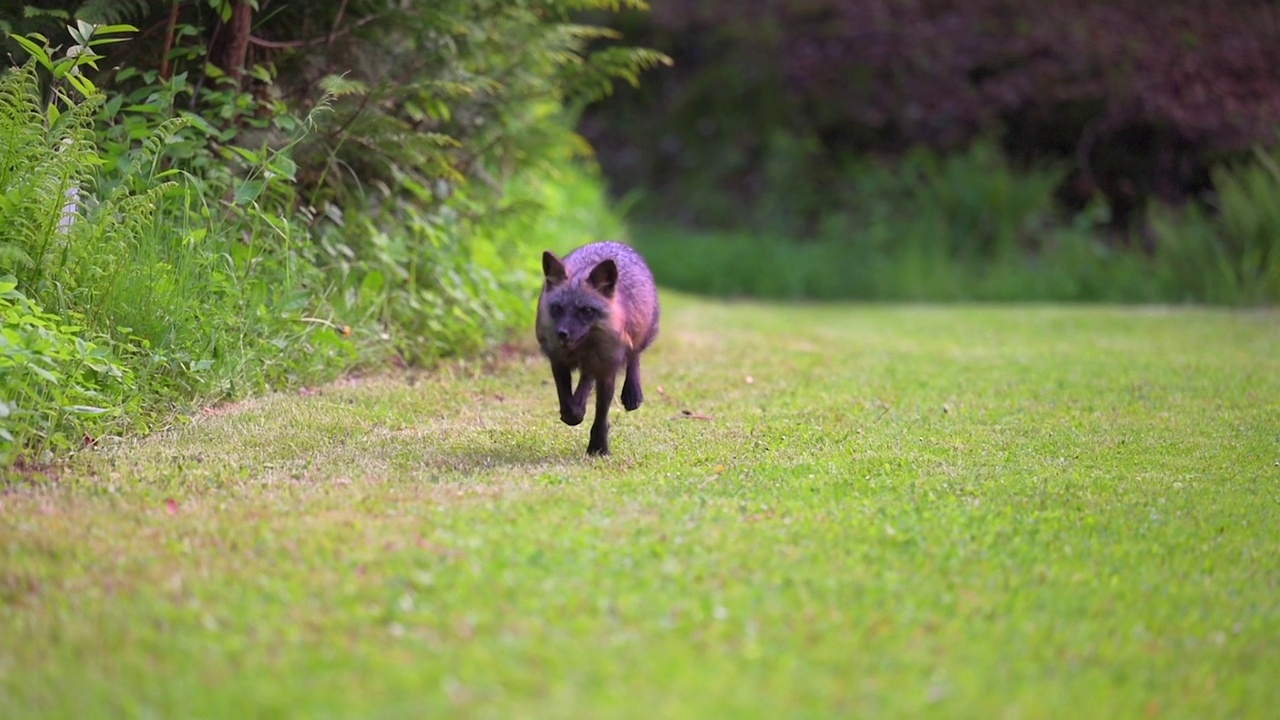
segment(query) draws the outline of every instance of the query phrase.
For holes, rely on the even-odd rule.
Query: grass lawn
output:
[[[788,306],[704,302],[668,294],[663,334],[646,359],[646,405],[615,419],[610,459],[586,459],[587,427],[560,424],[549,374],[540,358],[517,351],[490,365],[454,365],[434,373],[363,380],[221,408],[171,433],[98,452],[53,482],[11,481],[0,495],[0,718],[31,717],[796,717],[936,715],[950,717],[1273,717],[1280,704],[1280,313],[1194,310],[1030,307]]]

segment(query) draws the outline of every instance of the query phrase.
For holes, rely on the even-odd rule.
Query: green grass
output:
[[[0,497],[0,717],[795,717],[936,715],[950,717],[1265,717],[1280,703],[1280,320],[1275,312],[1039,307],[782,306],[708,303],[667,295],[664,334],[647,357],[647,404],[615,420],[612,458],[585,459],[586,428],[560,425],[544,363],[521,351],[491,365],[456,363],[433,373],[361,380],[224,407],[166,435],[105,449],[52,482],[16,481]]]

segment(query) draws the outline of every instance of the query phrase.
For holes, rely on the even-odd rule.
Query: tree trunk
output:
[[[233,10],[231,18],[221,29],[216,50],[212,55],[213,63],[234,80],[239,82],[243,76],[252,25],[252,8],[246,0],[234,0]]]

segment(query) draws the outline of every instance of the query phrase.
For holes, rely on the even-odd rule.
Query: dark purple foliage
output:
[[[1101,189],[1122,212],[1152,195],[1175,201],[1203,187],[1209,163],[1260,142],[1274,141],[1280,120],[1280,4],[1267,0],[655,0],[649,21],[639,17],[631,31],[677,57],[677,69],[648,78],[644,89],[592,114],[583,128],[603,147],[606,167],[621,185],[664,185],[674,165],[695,173],[728,154],[740,158],[732,173],[747,188],[769,133],[778,128],[818,140],[828,157],[845,151],[891,153],[921,144],[948,150],[986,133],[998,136],[1013,158],[1063,158],[1075,167],[1065,194],[1080,201]],[[668,151],[663,168],[641,167],[635,157],[662,153]],[[630,154],[610,156],[612,149],[630,149]]]

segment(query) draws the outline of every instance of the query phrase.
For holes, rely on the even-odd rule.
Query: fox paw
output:
[[[587,454],[593,456],[604,456],[610,454],[608,432],[608,426],[596,423],[592,427],[587,448]]]
[[[642,391],[639,386],[628,385],[624,385],[620,398],[624,408],[627,411],[632,411],[638,408],[642,403],[644,398]]]
[[[573,408],[561,408],[560,417],[563,423],[570,426],[576,426],[580,424],[584,421],[585,413],[585,409]]]

